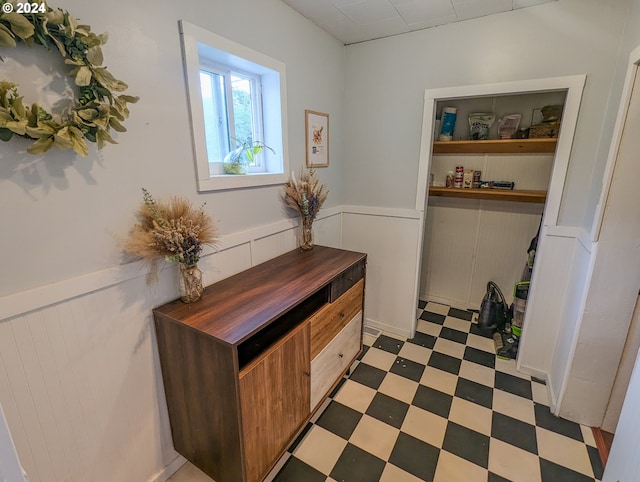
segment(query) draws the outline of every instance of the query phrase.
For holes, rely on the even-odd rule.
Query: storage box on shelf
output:
[[[361,352],[366,254],[317,246],[310,251],[295,250],[207,287],[200,301],[190,304],[174,301],[154,310],[158,347],[174,445],[176,450],[215,480],[234,482],[256,482],[262,480]]]

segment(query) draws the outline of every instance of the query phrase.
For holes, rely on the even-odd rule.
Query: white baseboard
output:
[[[364,323],[365,327],[370,327],[379,330],[383,332],[388,333],[405,338],[410,338],[412,333],[408,330],[401,329],[396,326],[389,325],[381,322],[365,318]]]
[[[178,454],[175,458],[158,473],[150,478],[147,482],[165,482],[183,466],[187,461],[184,457]]]
[[[425,301],[446,305],[455,308],[463,310],[467,310],[472,309],[478,310],[480,306],[479,304],[468,303],[464,301],[460,300],[452,299],[430,295],[425,293],[420,293],[420,300]]]

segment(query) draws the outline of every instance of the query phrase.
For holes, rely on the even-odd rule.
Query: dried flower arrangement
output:
[[[301,249],[313,249],[312,224],[328,195],[328,191],[323,184],[320,184],[314,169],[309,169],[300,173],[300,180],[296,179],[295,175],[292,171],[291,177],[283,187],[283,197],[287,206],[293,209],[300,215],[302,223],[302,230]]]
[[[204,245],[217,247],[219,240],[217,228],[212,220],[203,209],[204,204],[195,210],[189,201],[181,197],[172,197],[169,202],[160,202],[155,200],[147,189],[142,188],[143,202],[137,212],[138,223],[134,225],[130,232],[129,238],[124,247],[125,251],[142,257],[154,263],[159,259],[179,263],[184,280],[182,299],[186,302],[194,301],[200,297],[203,289],[201,273],[197,266]]]

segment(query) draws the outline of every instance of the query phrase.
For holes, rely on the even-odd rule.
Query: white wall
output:
[[[68,10],[99,33],[108,32],[110,39],[104,49],[105,63],[113,74],[129,84],[128,94],[141,96],[140,102],[131,106],[131,117],[125,122],[128,132],[117,136],[118,144],[97,152],[93,148],[86,159],[65,151],[52,150],[41,156],[26,155],[27,140],[14,139],[0,147],[0,216],[10,229],[3,230],[0,259],[4,272],[12,274],[0,278],[0,296],[18,292],[111,267],[123,263],[120,244],[133,220],[133,213],[141,199],[141,187],[146,187],[156,196],[183,195],[197,203],[207,202],[206,210],[217,220],[223,233],[231,233],[279,220],[284,216],[277,186],[203,194],[197,194],[178,26],[178,19],[184,19],[278,59],[286,63],[290,153],[292,170],[304,165],[304,109],[312,109],[329,113],[331,124],[331,167],[318,171],[319,177],[331,187],[327,206],[340,205],[342,197],[344,46],[278,0],[217,0],[206,2],[197,0],[148,2],[118,0],[109,3],[63,0],[54,4]],[[38,100],[28,90],[34,78],[50,77],[52,71],[33,70],[34,58],[51,58],[44,48],[33,49],[33,56],[16,65],[10,53],[4,55],[3,77],[19,82],[28,102]]]
[[[19,139],[0,144],[0,215],[5,227],[0,238],[0,259],[3,269],[0,279],[0,401],[21,460],[31,481],[98,480],[107,482],[164,480],[182,461],[172,449],[152,327],[151,309],[177,296],[173,265],[162,271],[158,283],[147,284],[145,265],[123,257],[120,249],[141,199],[140,187],[147,187],[155,196],[182,195],[205,207],[218,222],[224,238],[222,252],[204,257],[201,263],[207,284],[296,247],[295,224],[284,210],[278,186],[203,194],[197,194],[177,20],[184,19],[285,62],[287,70],[289,137],[292,168],[299,169],[304,163],[304,109],[313,109],[331,114],[331,167],[317,171],[331,192],[315,228],[318,243],[341,246],[343,131],[344,46],[278,0],[230,0],[166,2],[117,1],[108,3],[61,0],[54,5],[68,10],[97,32],[109,32],[104,61],[114,75],[129,83],[129,94],[142,97],[125,124],[129,132],[116,136],[119,143],[81,159],[66,151],[52,151],[34,158],[24,152],[28,142]],[[21,53],[3,52],[2,77],[19,82],[26,97],[35,102],[38,88],[27,87],[56,71],[40,66],[52,56],[42,49]]]
[[[560,224],[582,226],[593,166],[604,160],[595,158],[602,117],[608,98],[616,62],[615,58],[627,9],[627,2],[588,0],[559,0],[534,7],[452,24],[376,41],[347,46],[346,122],[345,131],[347,140],[345,155],[350,161],[345,166],[345,202],[349,204],[410,208],[415,206],[424,89],[582,74],[587,74],[588,78],[582,102],[560,215]]]

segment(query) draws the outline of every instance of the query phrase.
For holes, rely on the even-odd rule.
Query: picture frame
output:
[[[329,167],[329,114],[319,112],[311,110],[305,110],[305,115],[306,165],[309,168],[324,167]]]

